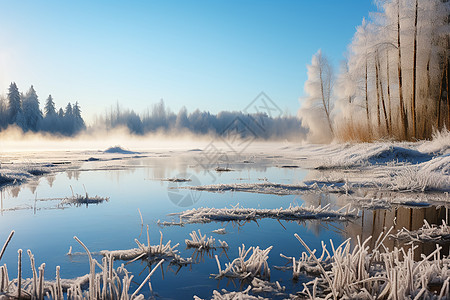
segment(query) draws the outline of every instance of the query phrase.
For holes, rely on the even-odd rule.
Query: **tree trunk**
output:
[[[449,74],[448,68],[449,70],[449,62],[447,57],[446,59],[447,63],[446,64],[446,88],[447,94],[446,98],[447,102],[447,122],[446,127],[449,128],[450,128],[450,100],[449,95],[450,97],[449,85],[450,81]]]
[[[328,101],[328,106],[325,97],[324,88],[324,84],[322,74],[322,66],[320,66],[319,73],[320,77],[321,93],[322,97],[322,101],[324,109],[327,119],[331,134],[334,135],[329,113],[329,98]]]
[[[379,74],[381,71],[381,64],[379,60],[379,56],[377,51],[376,59],[377,65],[376,70],[378,79],[379,79],[380,90],[381,100],[384,115],[386,130],[389,135],[390,133],[388,119],[385,102],[384,99],[384,94],[383,87],[382,83],[381,76],[378,76],[378,72]]]
[[[441,128],[441,103],[443,94],[445,79],[447,67],[447,59],[445,59],[445,61],[443,65],[442,72],[441,80],[440,85],[440,89],[439,96],[437,100],[437,121],[436,119],[437,129],[440,130]]]
[[[366,54],[365,72],[365,99],[366,109],[367,123],[369,135],[371,135],[371,129],[370,118],[368,100],[368,69],[367,60],[367,56]]]
[[[391,103],[390,84],[389,64],[389,52],[390,51],[386,50],[386,65],[387,83],[387,91],[388,103],[389,127],[388,127],[390,132],[392,132],[392,118]]]
[[[416,131],[417,127],[416,122],[416,85],[417,79],[416,81],[417,73],[417,34],[418,12],[418,0],[416,0],[415,3],[415,10],[414,31],[414,39],[413,60],[413,72],[412,93],[412,101],[411,105],[412,113],[413,137],[416,138]]]
[[[408,137],[408,125],[406,113],[404,104],[403,93],[402,82],[401,49],[401,43],[400,34],[401,30],[400,23],[400,0],[398,0],[397,5],[398,10],[397,13],[397,37],[398,59],[398,67],[399,89],[399,107],[401,119],[401,123],[402,137],[405,139],[409,138]]]
[[[380,110],[380,99],[379,84],[379,80],[378,67],[377,60],[375,57],[374,64],[375,62],[376,80],[376,87],[377,105],[377,119],[378,129],[380,132],[381,127]]]

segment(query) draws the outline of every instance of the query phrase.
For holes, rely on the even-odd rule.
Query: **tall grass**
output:
[[[6,299],[34,299],[41,300],[45,298],[58,300],[66,299],[70,300],[93,299],[104,300],[108,299],[131,300],[145,299],[143,295],[138,293],[150,278],[155,271],[165,260],[161,260],[138,288],[131,295],[130,288],[133,277],[125,268],[123,264],[119,268],[113,269],[114,259],[112,256],[103,256],[101,264],[93,258],[88,248],[76,237],[74,237],[84,248],[89,258],[90,273],[75,279],[62,279],[60,276],[60,267],[56,266],[56,274],[55,281],[44,281],[45,262],[38,268],[39,276],[36,270],[34,256],[30,250],[27,251],[29,257],[33,277],[28,279],[22,279],[22,249],[18,249],[18,275],[16,279],[10,280],[6,264],[0,267],[0,298],[6,297]],[[13,230],[4,245],[0,254],[0,260],[6,248],[14,233]],[[87,291],[83,288],[88,284]],[[100,272],[96,273],[96,269],[100,269]]]

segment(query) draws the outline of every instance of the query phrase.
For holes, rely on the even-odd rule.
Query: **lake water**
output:
[[[363,211],[362,218],[348,222],[326,222],[312,221],[290,222],[267,219],[243,224],[227,223],[190,224],[185,226],[159,227],[157,221],[171,220],[168,214],[198,207],[212,207],[221,208],[239,204],[244,207],[263,208],[286,208],[291,204],[324,205],[331,203],[334,208],[347,204],[336,195],[322,194],[291,195],[283,196],[237,192],[214,193],[172,189],[176,184],[160,180],[165,178],[190,177],[194,181],[180,185],[267,181],[281,183],[299,183],[306,177],[309,171],[299,168],[281,168],[280,164],[287,163],[276,157],[258,156],[230,165],[231,172],[218,172],[200,167],[195,154],[179,155],[175,153],[155,153],[147,157],[115,160],[83,162],[65,172],[48,175],[22,185],[5,187],[1,192],[0,243],[4,241],[11,230],[15,229],[15,234],[2,260],[8,266],[11,278],[17,275],[17,249],[30,249],[35,256],[36,264],[46,263],[46,280],[54,279],[56,266],[61,266],[61,277],[72,278],[89,273],[88,257],[82,255],[70,256],[66,255],[71,245],[74,252],[84,252],[82,248],[72,237],[77,236],[92,251],[126,249],[138,247],[134,240],[146,241],[146,232],[142,227],[138,209],[142,212],[144,224],[149,224],[151,245],[159,244],[160,230],[164,236],[163,242],[180,243],[179,249],[181,257],[192,257],[194,249],[186,249],[184,240],[188,238],[191,231],[200,229],[202,233],[227,242],[230,247],[226,254],[220,250],[205,256],[196,263],[179,269],[166,264],[151,277],[153,291],[162,299],[192,299],[193,295],[209,299],[214,289],[238,290],[244,288],[238,281],[216,280],[209,275],[218,272],[214,254],[218,254],[222,265],[237,257],[239,245],[258,246],[263,249],[274,246],[270,253],[271,281],[279,280],[289,294],[303,289],[301,280],[295,283],[291,279],[291,271],[276,270],[273,266],[284,266],[286,262],[279,254],[298,257],[304,250],[293,234],[298,233],[311,248],[321,249],[321,240],[328,242],[331,238],[335,245],[359,234],[365,238],[371,235],[378,236],[384,227],[396,226],[414,229],[422,226],[424,217],[432,223],[439,223],[446,211],[432,207],[418,209],[402,207],[389,210]],[[84,194],[85,189],[92,196],[109,197],[109,201],[94,205],[70,206],[60,207],[58,198],[71,197],[72,189],[75,194]],[[144,280],[148,273],[147,263],[137,261],[125,267],[135,276],[132,291]],[[220,236],[211,231],[224,227],[228,233]],[[24,278],[32,277],[30,268],[24,267]],[[150,294],[148,285],[141,292],[149,298]],[[28,256],[24,256],[24,266],[29,266]],[[428,252],[426,245],[417,252]],[[122,262],[115,261],[115,268]]]

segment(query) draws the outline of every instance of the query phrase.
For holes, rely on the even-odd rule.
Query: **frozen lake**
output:
[[[112,155],[106,159],[93,152],[90,161],[78,162],[64,171],[44,175],[21,185],[8,186],[1,189],[0,241],[4,241],[11,230],[15,230],[15,234],[2,260],[2,264],[8,264],[10,277],[17,276],[17,249],[30,249],[35,256],[36,264],[46,263],[45,280],[54,280],[56,266],[61,266],[61,278],[73,278],[89,273],[88,257],[84,255],[66,255],[72,245],[74,252],[84,252],[83,248],[72,238],[76,235],[92,252],[136,248],[135,237],[142,242],[146,241],[146,225],[149,225],[151,244],[159,244],[161,230],[164,244],[171,239],[172,245],[179,243],[179,255],[184,258],[193,257],[194,263],[180,268],[166,263],[151,278],[154,295],[150,291],[147,284],[141,292],[147,297],[158,295],[160,299],[191,299],[195,295],[209,300],[213,290],[227,289],[233,291],[244,290],[249,284],[238,280],[216,280],[209,274],[217,274],[218,270],[214,255],[217,254],[222,265],[238,256],[238,247],[245,243],[246,247],[258,246],[262,249],[274,246],[268,255],[272,282],[279,281],[281,285],[286,287],[285,295],[303,289],[302,282],[311,280],[301,277],[299,281],[292,281],[292,271],[280,270],[274,266],[285,266],[287,262],[280,254],[298,257],[305,249],[294,237],[295,232],[313,249],[321,250],[321,241],[333,240],[334,245],[338,245],[347,239],[362,235],[363,239],[371,235],[377,237],[383,229],[393,226],[397,229],[404,227],[411,230],[422,227],[424,218],[431,224],[439,224],[446,216],[446,208],[395,206],[390,209],[362,210],[359,218],[346,221],[323,221],[315,220],[287,221],[271,219],[262,219],[255,222],[213,222],[205,224],[187,224],[183,226],[158,226],[158,220],[167,221],[174,220],[168,214],[201,207],[223,208],[239,205],[246,208],[286,208],[290,205],[323,206],[329,204],[336,209],[346,205],[345,195],[317,191],[292,195],[278,195],[242,192],[213,192],[178,189],[183,186],[238,183],[274,182],[284,184],[296,184],[306,180],[314,171],[301,168],[303,158],[292,159],[261,154],[242,157],[230,164],[218,164],[219,167],[232,169],[226,172],[203,168],[199,162],[200,154],[194,151],[185,153],[169,152],[148,153],[137,156]],[[185,241],[191,232],[199,230],[204,234],[229,243],[229,250],[220,249],[202,254],[186,248]],[[84,194],[85,190],[91,196],[109,197],[108,201],[102,203],[76,206],[60,206],[61,198],[72,197],[72,189],[74,194]],[[134,275],[132,291],[145,279],[149,271],[147,262],[139,260],[125,266]],[[433,251],[435,245],[421,244],[416,257]],[[23,278],[32,277],[28,257],[24,256]],[[190,182],[172,182],[162,180],[170,178],[191,178]],[[226,234],[212,233],[219,228],[225,228]],[[397,241],[386,241],[387,246],[399,245]],[[115,267],[119,266],[123,262],[115,261]],[[100,261],[102,255],[93,255]],[[267,297],[276,297],[271,294],[262,294]],[[139,209],[144,223],[142,227]]]

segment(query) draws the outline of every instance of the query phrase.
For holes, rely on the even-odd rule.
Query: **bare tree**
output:
[[[331,133],[333,134],[333,129],[330,117],[330,113],[331,95],[333,80],[333,70],[327,58],[319,51],[317,55],[318,55],[318,66],[320,85],[321,90],[322,100],[323,109],[325,113]]]
[[[415,3],[415,8],[414,29],[414,39],[413,60],[413,72],[412,93],[412,101],[411,105],[412,115],[413,135],[416,139],[416,127],[417,129],[416,120],[416,95],[417,73],[417,30],[418,24],[417,26],[418,20],[418,0],[416,0]]]
[[[303,125],[309,129],[309,139],[315,142],[327,142],[334,136],[334,132],[331,119],[331,113],[332,105],[331,100],[333,81],[333,71],[332,67],[325,56],[322,53],[320,49],[313,57],[311,64],[307,66],[308,72],[308,79],[305,83],[305,93],[308,95],[302,100],[302,104],[298,112],[298,115],[301,120]]]

